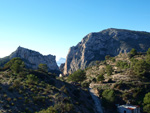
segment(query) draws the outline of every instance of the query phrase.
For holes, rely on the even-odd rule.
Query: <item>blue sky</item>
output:
[[[84,36],[91,32],[97,32],[109,28],[117,28],[128,29],[133,30],[146,31],[150,32],[150,0],[0,0],[0,58],[8,55],[15,50],[20,46],[34,50],[38,51],[45,55],[49,54],[56,55],[58,60],[59,57],[66,57],[68,51],[71,46],[75,46],[77,43],[81,41]]]

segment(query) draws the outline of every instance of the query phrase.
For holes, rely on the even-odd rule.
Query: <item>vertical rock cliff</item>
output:
[[[64,74],[70,74],[79,69],[84,69],[93,61],[100,60],[104,60],[104,59],[106,55],[115,56],[119,54],[120,53],[126,53],[130,51],[133,48],[140,52],[145,52],[150,46],[150,33],[146,32],[135,31],[120,29],[109,28],[111,29],[107,29],[100,32],[95,33],[91,33],[84,37],[81,42],[80,42],[75,46],[71,47],[69,51],[67,56],[66,61],[64,68]]]

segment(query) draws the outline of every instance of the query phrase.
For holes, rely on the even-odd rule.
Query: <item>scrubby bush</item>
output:
[[[48,66],[45,64],[39,64],[38,67],[39,70],[44,72],[48,72]]]
[[[150,67],[150,54],[148,54],[147,56],[146,54],[145,60],[149,67]]]
[[[116,97],[114,90],[111,90],[107,89],[103,91],[102,96],[102,103],[105,108],[110,108],[114,107],[114,105]],[[108,107],[108,105],[109,105],[109,106]]]
[[[147,55],[150,55],[150,47],[147,51]]]
[[[125,61],[118,61],[116,65],[118,67],[122,69],[127,68],[129,68],[129,64]]]
[[[31,83],[36,84],[37,83],[39,79],[38,78],[38,77],[32,74],[28,74],[30,75],[27,75],[27,80],[25,81],[29,84],[33,84]]]
[[[97,81],[103,81],[104,79],[104,78],[103,74],[100,74],[99,76],[98,74]]]
[[[63,113],[72,113],[74,109],[74,108],[73,104],[67,103],[58,103],[53,106],[50,106],[48,109],[39,111],[38,113],[60,113],[58,112]]]
[[[130,58],[131,58],[136,55],[137,55],[137,53],[136,49],[132,48],[128,55],[129,57]]]
[[[150,113],[150,92],[146,94],[143,101],[144,103],[144,107],[143,108],[144,112],[149,113]]]
[[[82,82],[81,85],[82,87],[87,88],[89,87],[89,83],[87,82]]]
[[[9,61],[9,62],[5,64],[5,67],[9,67],[14,73],[18,73],[22,71],[25,66],[24,62],[19,58],[13,58],[13,59]]]
[[[48,109],[39,111],[40,112],[35,112],[38,113],[57,113],[57,110],[52,106],[51,105]]]
[[[65,85],[61,87],[60,90],[62,92],[66,94],[68,94],[68,92],[66,86]]]
[[[117,60],[114,58],[112,58],[112,62],[115,62]]]
[[[113,70],[111,65],[107,65],[106,68],[106,72],[108,76],[112,75]]]
[[[135,62],[135,64],[133,68],[133,70],[135,74],[140,76],[145,74],[148,67],[147,63],[143,60],[137,60],[139,61]]]
[[[13,88],[19,88],[21,85],[21,80],[20,79],[16,79],[13,83],[12,87],[13,85]]]
[[[109,60],[111,58],[110,55],[106,55],[105,58],[105,60]]]
[[[70,76],[69,74],[68,80],[75,82],[81,82],[86,79],[86,74],[84,70],[78,69],[80,70],[78,70],[72,74]]]
[[[102,97],[108,101],[110,103],[116,102],[115,101],[115,94],[114,90],[107,89],[103,91],[102,96]]]

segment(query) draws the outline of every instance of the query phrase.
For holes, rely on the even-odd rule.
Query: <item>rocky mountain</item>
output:
[[[56,57],[52,55],[49,55],[45,56],[41,54],[38,52],[24,48],[19,46],[15,52],[14,52],[10,55],[4,58],[2,58],[0,59],[1,65],[5,64],[7,62],[11,59],[15,57],[18,57],[22,59],[25,63],[26,67],[33,69],[37,69],[39,64],[46,64],[48,66],[48,70],[50,71],[54,71],[54,70],[58,71],[59,69],[56,63],[55,57],[56,59]]]
[[[57,62],[58,67],[59,66],[64,63],[65,63],[66,59],[64,58],[60,58]]]
[[[65,63],[62,63],[59,67],[59,69],[61,72],[62,74],[64,71],[64,69]]]
[[[83,38],[81,42],[80,42],[75,46],[71,47],[69,51],[67,56],[66,61],[64,68],[64,74],[69,74],[79,69],[85,69],[92,61],[103,60],[105,60],[104,59],[106,55],[115,56],[119,54],[120,53],[125,53],[129,52],[132,48],[134,48],[139,52],[145,52],[150,46],[150,33],[141,31],[133,31],[129,30],[119,29],[110,28],[99,32],[91,33],[87,35]]]

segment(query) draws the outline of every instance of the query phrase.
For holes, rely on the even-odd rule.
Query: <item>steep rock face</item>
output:
[[[59,69],[63,74],[65,63],[62,63],[59,68]]]
[[[90,61],[102,60],[104,59],[106,55],[115,56],[119,54],[120,53],[126,53],[130,51],[133,48],[140,52],[145,52],[150,46],[150,33],[146,32],[135,31],[120,29],[109,28],[111,29],[107,29],[100,32],[95,33],[91,33],[84,37],[81,42],[80,42],[75,46],[71,47],[67,56],[66,61],[64,68],[64,74],[70,74],[75,71],[79,69],[84,69],[92,62]]]
[[[37,69],[39,64],[45,64],[49,67],[48,68],[49,71],[54,70],[59,70],[59,69],[56,63],[55,56],[50,55],[44,56],[38,52],[27,49],[22,47],[18,47],[16,51],[14,52],[9,56],[8,55],[9,60],[15,57],[18,57],[22,59],[25,63],[25,64],[28,68]]]

